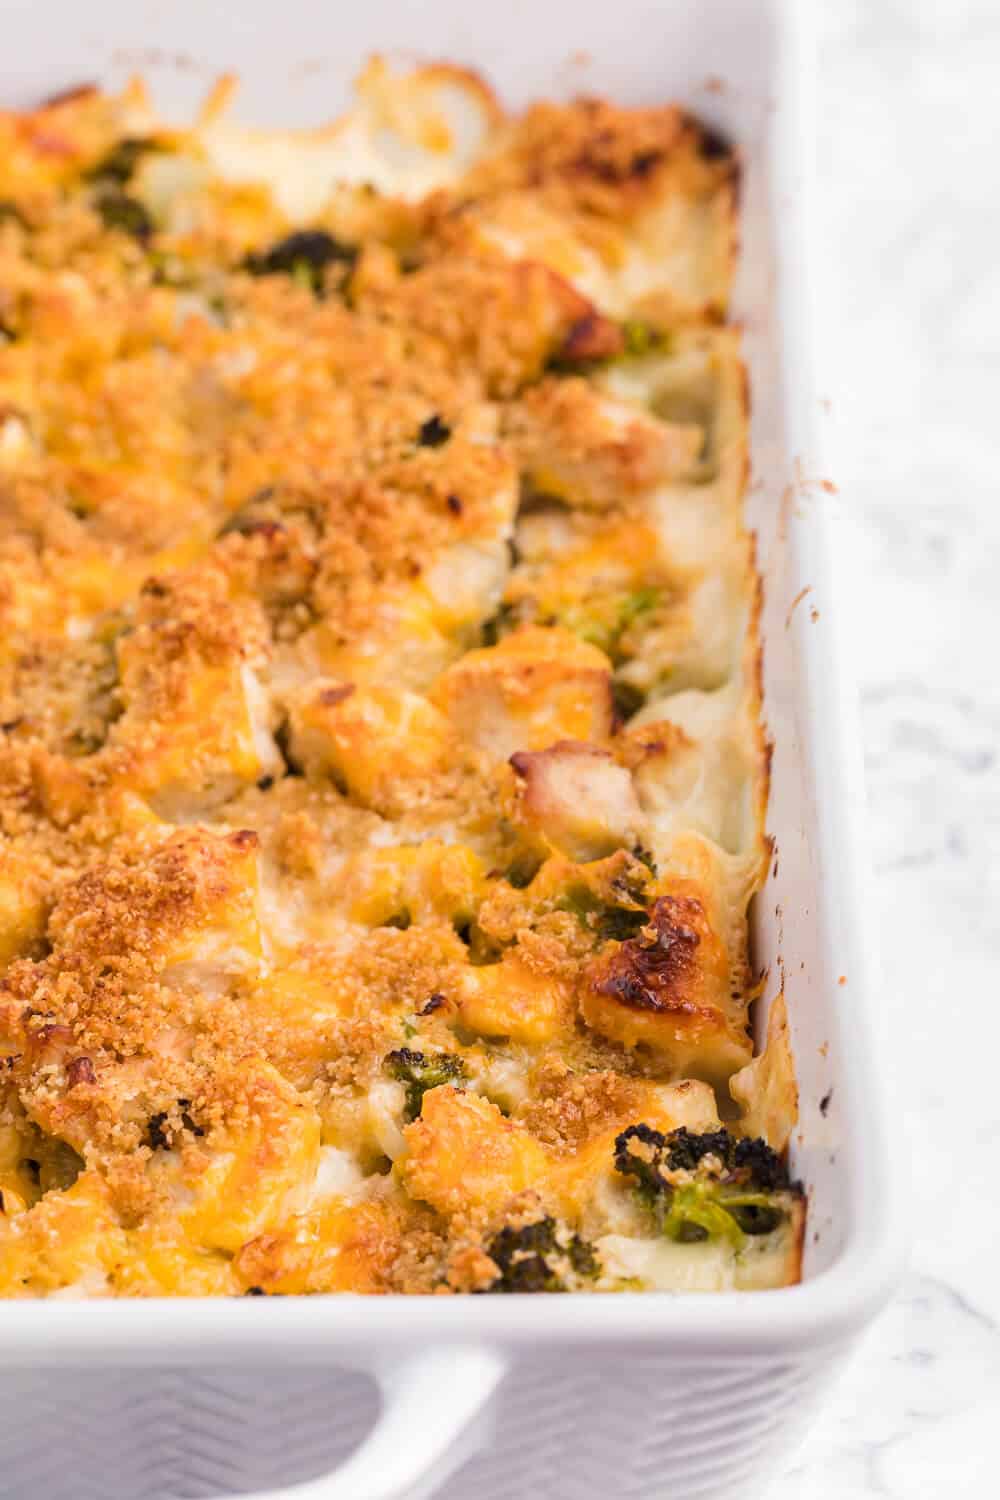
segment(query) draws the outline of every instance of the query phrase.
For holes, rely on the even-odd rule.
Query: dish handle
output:
[[[247,1500],[428,1500],[452,1473],[483,1444],[489,1434],[487,1410],[491,1397],[507,1369],[507,1361],[497,1352],[483,1348],[440,1348],[422,1355],[403,1357],[396,1367],[377,1374],[383,1404],[374,1428],[357,1450],[334,1472],[308,1481],[247,1496]]]

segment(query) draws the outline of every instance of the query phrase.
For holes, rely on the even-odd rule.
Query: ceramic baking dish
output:
[[[489,7],[448,0],[405,8],[384,0],[344,9],[297,0],[231,7],[213,0],[5,3],[0,98],[19,106],[87,78],[112,86],[141,69],[167,113],[186,114],[218,71],[235,68],[245,80],[237,112],[262,124],[317,122],[340,110],[359,60],[375,49],[478,65],[510,103],[589,90],[629,103],[681,100],[740,143],[743,151],[742,256],[734,314],[743,322],[752,393],[753,478],[748,503],[764,584],[765,715],[775,754],[768,825],[776,844],[771,874],[754,907],[755,958],[770,974],[756,1023],[763,1031],[768,1000],[785,985],[802,1099],[791,1164],[811,1194],[803,1285],[778,1291],[704,1296],[257,1299],[6,1304],[0,1312],[0,1494],[144,1499],[271,1487],[266,1499],[395,1500],[437,1494],[492,1500],[544,1491],[550,1498],[757,1495],[776,1454],[793,1441],[852,1340],[889,1294],[899,1261],[897,1222],[871,1015],[876,1002],[866,914],[862,789],[851,685],[841,664],[830,565],[832,499],[818,391],[810,376],[806,261],[810,74],[803,4],[741,0],[506,1]],[[281,1490],[273,1483],[314,1475],[355,1445],[338,1472]]]

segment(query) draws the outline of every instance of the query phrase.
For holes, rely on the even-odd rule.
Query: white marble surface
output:
[[[767,1500],[937,1500],[1000,1494],[1000,1194],[996,1181],[1000,1133],[1000,1089],[993,1046],[1000,949],[1000,680],[993,662],[1000,633],[1000,231],[1000,3],[996,0],[837,0],[820,6],[820,169],[823,181],[825,323],[820,369],[837,417],[841,495],[847,512],[849,595],[856,613],[856,659],[862,701],[884,979],[881,1000],[891,1020],[912,1182],[912,1261],[903,1294],[872,1331],[804,1446]]]

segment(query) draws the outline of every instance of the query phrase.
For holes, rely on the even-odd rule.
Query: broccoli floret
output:
[[[615,1170],[635,1180],[640,1197],[654,1217],[661,1232],[682,1243],[721,1237],[740,1249],[746,1237],[771,1233],[789,1213],[790,1200],[801,1193],[799,1187],[790,1183],[786,1167],[763,1139],[736,1138],[725,1129],[695,1134],[683,1127],[666,1134],[640,1123],[619,1134],[615,1142]]]
[[[421,1114],[423,1096],[428,1090],[449,1083],[455,1083],[466,1078],[466,1068],[461,1058],[449,1053],[426,1054],[405,1046],[389,1053],[384,1060],[384,1065],[390,1076],[406,1084],[406,1117],[410,1122]]]
[[[654,586],[645,586],[632,591],[623,597],[619,606],[618,621],[622,632],[638,618],[658,607],[662,597],[662,590]]]
[[[468,961],[471,965],[477,967],[490,965],[498,961],[500,954],[499,946],[480,925],[471,913],[460,911],[452,916],[452,928],[466,948]]]
[[[649,920],[647,895],[648,867],[641,861],[630,858],[623,869],[611,878],[604,891],[594,889],[582,880],[569,884],[557,903],[557,908],[575,916],[582,926],[601,940],[625,941],[636,936]]]
[[[601,939],[622,941],[634,937],[649,920],[646,908],[634,905],[612,905],[605,902],[589,887],[581,883],[569,886],[557,904],[557,908],[568,912],[575,916],[581,925]]]
[[[616,1137],[615,1144],[614,1166],[619,1173],[634,1176],[640,1187],[652,1192],[658,1192],[661,1186],[659,1166],[666,1148],[666,1135],[643,1123],[630,1127]]]
[[[619,724],[626,724],[643,706],[647,697],[642,689],[626,679],[617,676],[612,678],[612,695],[615,717]]]
[[[352,267],[357,257],[357,250],[342,243],[323,230],[301,230],[292,233],[266,250],[251,252],[243,262],[244,269],[256,276],[279,274],[290,275],[318,296],[322,293],[324,274],[327,265],[338,262]]]
[[[481,627],[481,642],[484,647],[493,647],[518,625],[518,612],[515,606],[507,602],[502,602],[493,616],[485,620]]]
[[[627,319],[622,325],[622,332],[625,354],[632,357],[641,357],[654,351],[667,355],[672,351],[673,341],[670,334],[659,330],[649,323],[638,319]]]
[[[733,1165],[738,1170],[748,1170],[755,1184],[764,1190],[778,1190],[789,1187],[788,1169],[771,1147],[761,1137],[751,1138],[737,1138],[733,1153]]]
[[[434,414],[421,425],[418,436],[418,445],[426,447],[440,447],[450,439],[452,429],[438,414]]]
[[[143,156],[161,150],[159,143],[152,139],[140,137],[124,137],[84,173],[86,181],[112,183],[122,186],[130,180]]]
[[[553,1217],[547,1216],[519,1228],[505,1227],[496,1234],[486,1247],[487,1253],[497,1266],[500,1274],[485,1290],[490,1293],[557,1292],[574,1290],[577,1278],[593,1280],[600,1273],[600,1264],[592,1246],[580,1236],[557,1224]]]
[[[141,242],[148,240],[154,231],[155,225],[145,205],[138,199],[113,186],[98,195],[93,203],[106,228],[119,230]]]
[[[604,651],[617,665],[630,653],[620,650],[623,636],[636,621],[657,608],[663,596],[662,590],[655,586],[644,586],[620,594],[606,595],[599,599],[585,599],[563,610],[558,616],[559,621],[582,639]]]
[[[544,861],[544,857],[533,850],[521,850],[515,856],[510,865],[504,873],[504,878],[515,889],[525,889],[530,886]]]
[[[620,907],[606,907],[597,916],[594,929],[601,940],[612,940],[623,942],[635,937],[648,921],[648,912],[644,909],[635,909]]]
[[[695,1170],[705,1155],[717,1156],[724,1161],[728,1160],[732,1141],[726,1129],[701,1133],[692,1133],[685,1127],[681,1127],[666,1137],[666,1164],[669,1170]]]

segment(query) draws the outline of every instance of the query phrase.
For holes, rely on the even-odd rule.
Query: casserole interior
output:
[[[765,138],[765,100],[758,96],[751,111],[746,100],[761,76],[744,73],[744,98],[717,92],[714,81],[747,42],[738,15],[719,7],[716,29],[687,38],[685,48],[650,48],[650,60],[631,81],[637,96],[662,93],[671,68],[680,71],[670,92],[683,92],[704,67],[705,86],[695,90],[697,108],[716,112],[747,142],[751,168],[747,180],[743,306],[753,311],[746,334],[754,385],[754,449],[761,486],[750,498],[768,587],[765,608],[767,715],[776,742],[775,783],[787,789],[773,805],[779,857],[756,913],[759,960],[769,967],[772,991],[779,980],[777,953],[783,956],[804,1097],[802,1135],[792,1148],[796,1166],[823,1202],[819,1239],[807,1249],[807,1271],[819,1272],[836,1259],[857,1216],[844,1210],[857,1152],[839,1152],[842,1107],[851,1094],[850,1083],[840,1081],[839,1036],[831,1008],[840,974],[831,968],[830,914],[812,897],[813,861],[819,842],[812,799],[813,772],[804,766],[804,742],[812,732],[810,703],[798,698],[796,673],[806,652],[817,658],[806,624],[819,637],[826,626],[821,575],[809,585],[801,581],[802,551],[798,523],[816,492],[798,487],[794,505],[780,503],[789,483],[795,485],[794,423],[787,425],[778,355],[778,330],[773,320],[759,316],[770,295],[767,290],[772,252],[769,196],[777,187],[767,179],[760,148]],[[297,83],[277,88],[258,74],[258,99],[284,118],[288,104],[309,111],[309,90]],[[246,99],[255,99],[251,37],[226,38],[235,53],[244,45],[251,56]],[[203,35],[208,49],[222,45],[218,19],[210,16]],[[603,58],[609,80],[627,64],[609,48]],[[166,76],[167,89],[180,102],[191,81]],[[808,585],[814,589],[808,610],[792,608],[797,592]],[[326,101],[338,65],[333,63],[319,86]],[[593,43],[607,42],[600,26],[587,21]],[[863,988],[860,969],[852,966],[846,980]],[[791,732],[783,739],[778,719],[787,713]],[[523,73],[515,84],[531,90],[531,74]],[[663,44],[677,39],[669,23],[662,34]],[[389,16],[374,15],[374,25],[389,26]],[[38,72],[44,71],[43,48],[37,47]],[[792,985],[800,986],[801,1009],[797,1010]]]

